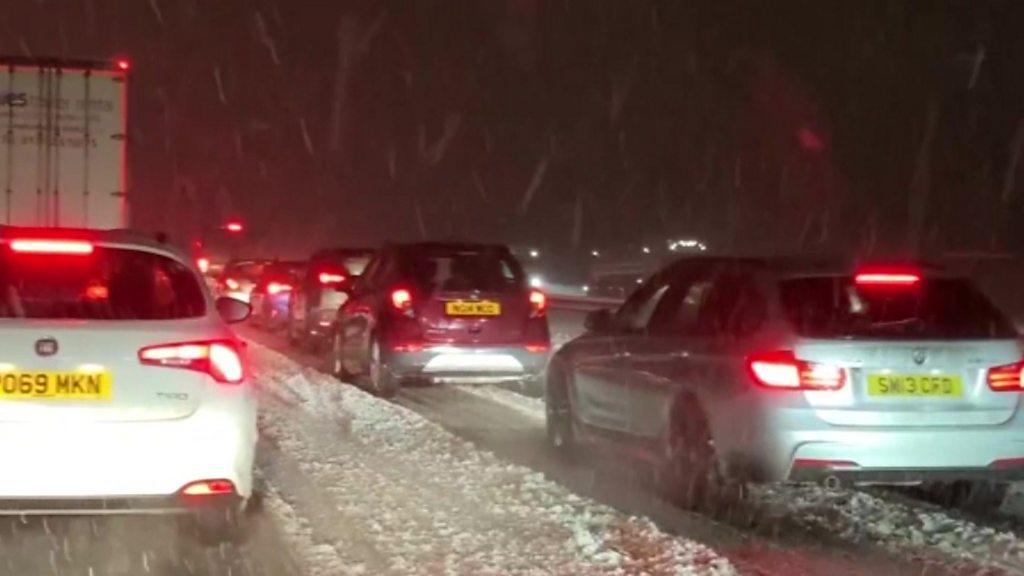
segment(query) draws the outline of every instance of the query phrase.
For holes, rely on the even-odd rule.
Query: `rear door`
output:
[[[912,286],[873,285],[845,277],[787,279],[779,284],[783,309],[801,338],[796,348],[797,357],[808,361],[835,364],[847,368],[849,384],[838,392],[806,392],[807,401],[818,408],[818,416],[832,424],[854,426],[962,426],[993,425],[1008,421],[1018,408],[1019,393],[993,391],[987,384],[988,369],[1021,361],[1021,352],[1014,329],[1002,314],[966,280],[953,278],[923,278]]]
[[[139,350],[145,346],[197,340],[219,329],[206,315],[207,300],[196,275],[184,264],[167,256],[124,248],[96,246],[92,253],[68,255],[15,253],[7,243],[0,246],[0,421],[22,421],[82,419],[106,421],[131,421],[168,419],[186,417],[198,407],[208,377],[200,372],[144,366],[139,361]]]
[[[634,391],[631,386],[633,365],[631,353],[640,347],[638,341],[644,338],[651,316],[670,288],[664,274],[657,274],[632,295],[616,314],[613,329],[605,333],[588,335],[583,343],[573,343],[579,350],[573,357],[574,408],[580,420],[590,426],[620,433],[631,433],[636,429],[632,417],[632,408],[634,401]]]
[[[516,345],[524,342],[531,313],[529,290],[521,267],[508,251],[492,248],[426,248],[409,251],[403,263],[403,274],[412,284],[414,302],[419,299],[418,316],[424,339],[429,342],[472,345]]]

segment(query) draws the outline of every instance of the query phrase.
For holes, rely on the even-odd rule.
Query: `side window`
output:
[[[660,336],[686,336],[695,334],[697,330],[697,323],[699,312],[704,304],[712,285],[711,279],[701,277],[691,278],[680,279],[666,296],[652,319],[650,327],[650,334]]]
[[[631,296],[615,315],[616,326],[628,332],[639,332],[645,330],[653,314],[659,303],[669,289],[669,285],[663,276],[657,275],[652,278]]]
[[[741,338],[747,337],[761,327],[767,315],[766,299],[750,276],[745,274],[726,273],[718,277],[697,314],[696,323],[696,333],[702,336]]]

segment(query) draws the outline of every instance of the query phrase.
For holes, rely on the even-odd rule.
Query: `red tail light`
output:
[[[292,290],[294,288],[290,285],[285,283],[271,282],[267,285],[266,292],[270,295],[276,295],[283,292],[287,292]]]
[[[398,311],[402,312],[411,311],[413,301],[410,291],[406,289],[396,289],[391,292],[390,298],[392,306]]]
[[[183,488],[180,493],[185,496],[205,496],[226,495],[235,493],[235,486],[230,480],[220,479],[214,480],[204,480],[190,483]]]
[[[231,290],[237,290],[241,287],[238,281],[232,278],[226,278],[225,283],[226,287]]]
[[[244,368],[238,344],[232,341],[215,341],[211,342],[193,342],[168,344],[146,347],[139,351],[140,362],[146,365],[193,370],[206,373],[219,382],[227,384],[238,384],[244,379]]]
[[[9,245],[12,251],[17,253],[42,254],[85,255],[93,254],[94,248],[93,244],[87,241],[67,240],[45,239],[18,239],[11,241]]]
[[[205,274],[209,272],[210,266],[210,259],[203,257],[201,257],[196,260],[197,267],[201,273]]]
[[[987,380],[989,388],[998,392],[1019,392],[1024,391],[1024,385],[1022,385],[1022,371],[1024,371],[1024,360],[1016,363],[998,366],[988,369]]]
[[[748,370],[756,383],[767,388],[799,390],[837,390],[843,388],[846,379],[845,372],[840,366],[798,360],[791,351],[776,351],[749,356],[747,360]]]
[[[529,299],[531,307],[531,317],[537,317],[542,316],[546,313],[547,305],[547,299],[544,293],[537,290],[531,290],[529,294]]]
[[[318,277],[320,284],[325,285],[342,284],[347,278],[342,274],[326,272],[321,272]]]

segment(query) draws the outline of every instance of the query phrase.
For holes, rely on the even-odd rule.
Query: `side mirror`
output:
[[[248,303],[229,297],[221,297],[216,300],[216,309],[223,320],[228,323],[238,323],[247,319],[251,312],[251,307]]]
[[[585,318],[584,325],[587,331],[597,333],[607,333],[613,331],[614,323],[614,319],[609,309],[601,309],[589,313]]]

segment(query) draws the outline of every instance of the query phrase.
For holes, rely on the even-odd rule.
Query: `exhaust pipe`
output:
[[[831,490],[839,490],[842,486],[842,482],[838,476],[831,475],[826,477],[823,481],[823,485],[826,489]]]

